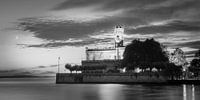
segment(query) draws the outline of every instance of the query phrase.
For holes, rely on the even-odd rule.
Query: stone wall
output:
[[[121,64],[122,60],[98,60],[90,61],[86,60],[84,61],[84,59],[82,62],[82,66],[97,67],[100,66],[113,67],[117,66]]]
[[[86,49],[86,60],[110,60],[119,59],[123,59],[123,53],[125,49],[125,47],[120,47],[118,48],[112,48],[98,49]]]
[[[164,77],[160,76],[153,75],[153,76],[142,75],[132,74],[113,73],[101,74],[73,74],[61,73],[56,75],[56,82],[59,83],[159,83],[166,82],[166,79]]]

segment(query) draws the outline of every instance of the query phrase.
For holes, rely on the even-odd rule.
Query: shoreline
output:
[[[89,74],[91,75],[78,74],[60,73],[58,74],[57,72],[56,77],[56,84],[162,84],[168,85],[179,84],[199,84],[200,86],[200,80],[171,80],[164,78],[166,77],[161,76],[157,77],[158,76],[149,76],[145,75],[137,76],[125,74],[112,74],[112,73],[104,75],[95,75]]]
[[[165,82],[56,82],[56,84],[123,84],[138,85],[138,84],[145,85],[178,85],[187,84],[191,84],[200,85],[200,80],[179,80],[171,81],[172,80]]]

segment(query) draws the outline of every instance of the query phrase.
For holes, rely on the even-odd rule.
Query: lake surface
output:
[[[41,79],[37,78],[33,78],[31,79],[0,79],[0,100],[200,100],[200,85],[135,85],[115,84],[55,84],[55,79],[53,78],[49,78]]]

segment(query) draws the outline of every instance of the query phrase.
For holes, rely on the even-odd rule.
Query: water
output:
[[[200,100],[200,85],[135,85],[115,84],[55,84],[55,79],[0,79],[0,100]]]

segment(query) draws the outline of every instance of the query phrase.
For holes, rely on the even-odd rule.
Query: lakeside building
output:
[[[101,73],[108,72],[120,65],[123,58],[123,53],[125,49],[124,42],[124,28],[121,26],[116,26],[114,30],[114,34],[113,35],[115,43],[114,44],[112,47],[96,48],[90,48],[86,47],[86,60],[82,60],[82,62],[81,62],[83,67],[92,67],[97,68],[97,69],[101,67],[105,67],[104,69],[98,70],[86,70],[82,72],[84,73],[95,73],[99,72]]]
[[[82,64],[81,73],[57,73],[56,76],[56,83],[104,83],[162,83],[166,82],[166,80],[163,76],[153,75],[150,76],[148,73],[127,73],[125,72],[125,68],[121,68],[120,69],[123,58],[123,54],[125,50],[124,41],[124,28],[120,26],[116,26],[114,30],[113,38],[115,43],[112,47],[96,48],[90,48],[86,47],[85,54],[86,52],[86,59],[81,62]]]
[[[121,26],[116,26],[114,30],[113,35],[114,45],[109,47],[104,47],[92,48],[86,47],[85,50],[86,55],[86,59],[81,61],[82,66],[86,69],[81,72],[83,73],[106,73],[115,70],[121,66],[121,63],[123,58],[123,54],[125,50],[124,41],[124,28]],[[184,72],[187,68],[187,66],[185,66],[186,60],[182,50],[178,48],[177,48],[172,55],[170,54],[168,54],[169,59],[171,63],[173,63],[178,66],[183,66],[183,70]],[[168,52],[166,47],[165,46],[161,44],[161,48],[162,48],[164,52]],[[137,69],[136,67],[135,72],[138,73],[142,70],[138,68]],[[121,69],[120,72],[125,72],[125,69]],[[158,69],[154,68],[152,68],[156,71]]]
[[[146,72],[141,71],[139,67],[134,70],[128,70],[127,73],[125,68],[122,69],[121,63],[122,63],[123,58],[123,54],[125,50],[124,41],[124,28],[120,26],[116,26],[113,33],[114,45],[110,47],[98,48],[90,48],[86,47],[85,54],[86,52],[86,59],[81,62],[82,63],[81,67],[73,67],[81,70],[81,73],[57,73],[56,76],[56,83],[124,83],[128,84],[133,83],[148,83],[153,84],[151,83],[168,84],[175,84],[180,83],[178,84],[187,83],[196,83],[197,81],[193,81],[182,79],[184,80],[175,79],[177,80],[171,79],[175,76],[171,75],[167,75],[169,76],[163,75],[162,71],[161,74],[156,68],[152,68],[152,72],[149,72],[150,68],[146,68]],[[181,50],[177,49],[173,55],[173,56],[168,55],[171,60],[170,62],[174,63],[181,64],[180,61],[185,63],[185,59],[181,59],[186,57],[182,56],[179,56],[184,54]],[[164,50],[165,50],[165,46],[160,47]]]

